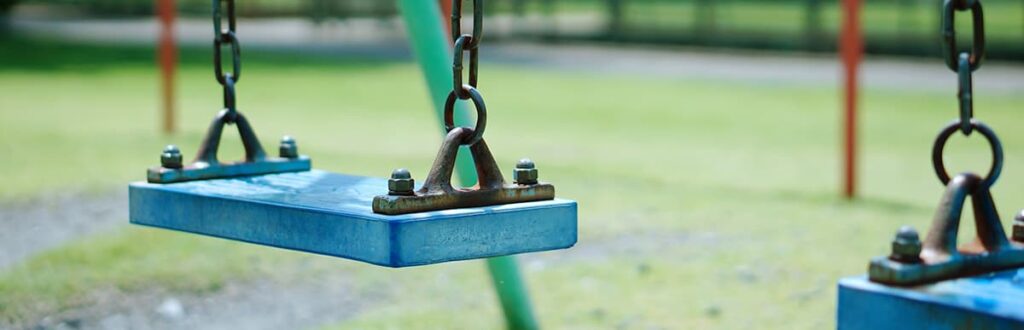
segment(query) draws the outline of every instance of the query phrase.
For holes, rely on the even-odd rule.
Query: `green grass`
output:
[[[864,272],[868,258],[885,253],[892,232],[903,223],[925,230],[941,191],[928,162],[932,136],[955,115],[954,91],[922,92],[867,90],[864,95],[862,198],[851,203],[838,200],[837,87],[588,74],[488,65],[481,69],[482,91],[490,109],[487,142],[505,169],[524,155],[537,161],[542,177],[555,183],[560,196],[580,201],[580,243],[572,250],[523,256],[523,267],[541,323],[550,328],[626,327],[819,329],[833,327],[836,279]],[[163,144],[176,143],[191,155],[221,100],[204,50],[186,50],[180,78],[181,134],[169,137],[157,133],[157,81],[149,50],[76,46],[5,40],[0,47],[19,51],[0,53],[0,169],[4,180],[3,199],[17,199],[63,189],[123,189],[126,182],[143,179],[145,167],[155,165]],[[498,328],[501,316],[482,262],[465,262],[397,270],[157,230],[133,229],[81,241],[43,254],[0,274],[0,319],[24,319],[88,304],[102,293],[159,290],[198,292],[215,290],[227,281],[263,276],[305,276],[296,266],[313,261],[316,271],[345,271],[364,294],[384,289],[386,301],[370,304],[353,319],[330,328]],[[434,157],[440,136],[419,72],[412,63],[316,59],[246,52],[244,79],[238,85],[240,106],[269,147],[283,134],[292,134],[319,169],[383,177],[394,167],[408,167],[421,178]],[[1015,212],[1024,193],[1023,132],[1015,129],[1024,96],[977,91],[976,114],[1000,133],[1007,151],[1006,168],[994,191],[1004,217]],[[954,138],[948,159],[955,169],[985,169],[988,158],[980,138]],[[240,148],[225,147],[224,159],[240,155]],[[237,145],[238,138],[226,133],[226,146]]]

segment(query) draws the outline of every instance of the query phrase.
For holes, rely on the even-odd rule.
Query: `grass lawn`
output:
[[[571,250],[522,256],[523,268],[541,324],[554,329],[608,327],[825,329],[834,326],[835,282],[840,277],[864,273],[869,257],[886,253],[892,233],[903,223],[925,230],[942,190],[930,167],[929,158],[932,136],[955,115],[954,90],[931,93],[867,89],[864,96],[862,198],[849,203],[838,199],[838,100],[835,85],[808,86],[570,73],[488,65],[481,70],[481,89],[490,110],[487,140],[500,164],[508,169],[518,157],[531,156],[538,164],[542,177],[555,183],[560,196],[580,201],[580,243]],[[184,52],[180,80],[181,134],[168,137],[157,133],[157,83],[150,50],[66,45],[20,40],[2,40],[0,56],[0,167],[4,184],[0,198],[9,201],[65,189],[122,190],[129,181],[144,179],[144,168],[156,164],[162,145],[175,142],[191,155],[221,101],[205,49]],[[352,320],[329,328],[499,328],[501,315],[481,262],[463,262],[398,270],[158,230],[133,228],[80,241],[45,253],[0,274],[0,322],[24,320],[89,304],[101,293],[152,290],[200,292],[215,290],[226,281],[261,276],[305,276],[295,265],[311,263],[313,271],[344,271],[363,289],[393,292],[395,299],[370,306]],[[270,55],[251,51],[245,54],[244,76],[238,86],[239,108],[249,117],[266,146],[274,146],[279,135],[291,133],[319,169],[383,177],[396,167],[408,167],[421,178],[435,154],[441,135],[415,64]],[[1007,151],[1005,174],[993,190],[1006,225],[1024,197],[1024,131],[1016,130],[1024,95],[992,94],[977,90],[976,115],[999,131]],[[947,159],[954,169],[985,169],[990,158],[978,136],[953,139]],[[225,147],[223,159],[238,158],[242,148]],[[225,133],[225,146],[238,145],[237,137]]]

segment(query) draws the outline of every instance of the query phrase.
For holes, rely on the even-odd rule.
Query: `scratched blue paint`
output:
[[[344,175],[315,170],[304,172],[165,184],[133,183],[129,186],[131,223],[358,260],[387,267],[401,267],[567,248],[577,242],[577,207],[575,201],[559,200],[427,212],[394,216],[374,214],[370,208],[373,197],[387,192],[387,179]]]
[[[1024,329],[1024,270],[1012,270],[997,273],[906,288],[888,286],[870,282],[865,276],[842,279],[839,283],[839,299],[837,319],[838,328],[844,330],[879,329]]]

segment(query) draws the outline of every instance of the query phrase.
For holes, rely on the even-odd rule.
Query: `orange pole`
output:
[[[843,64],[844,103],[843,128],[843,196],[848,199],[854,198],[856,194],[857,172],[857,118],[859,67],[863,52],[863,43],[860,24],[860,0],[842,0],[843,19],[840,40],[840,54]]]
[[[449,0],[438,0],[438,1],[442,16],[443,32],[444,30],[449,39],[450,37],[451,23],[452,9],[452,2]]]
[[[176,8],[174,0],[157,0],[157,9],[160,25],[160,30],[158,52],[158,59],[161,73],[162,129],[164,133],[169,134],[174,133],[176,129],[175,120],[175,75],[177,59],[177,50],[174,35],[174,24],[176,13]]]

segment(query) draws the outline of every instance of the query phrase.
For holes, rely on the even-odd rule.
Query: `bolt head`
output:
[[[402,168],[392,171],[391,177],[388,181],[389,195],[414,195],[415,182],[410,173],[407,169]]]
[[[523,158],[517,162],[516,166],[513,172],[513,178],[516,183],[522,185],[532,185],[538,183],[538,171],[533,161],[527,158]]]
[[[522,158],[517,162],[516,167],[518,169],[533,169],[535,168],[535,164],[531,159],[527,158]]]
[[[183,158],[181,154],[179,149],[174,145],[167,145],[161,155],[161,166],[165,168],[174,169],[179,169],[183,167]]]
[[[279,148],[279,157],[284,158],[293,159],[298,157],[298,150],[297,145],[295,141],[291,136],[286,135],[282,137]]]
[[[920,261],[920,254],[923,247],[916,230],[909,226],[903,226],[898,231],[895,238],[892,243],[892,253],[889,258],[898,261],[912,263]]]
[[[919,235],[917,231],[913,227],[907,226],[902,226],[897,232],[896,236],[896,240],[899,240],[911,242],[919,242]]]
[[[283,144],[289,144],[294,145],[295,143],[295,141],[293,137],[289,135],[284,135],[281,139],[280,143]]]
[[[1012,230],[1012,240],[1024,243],[1024,209],[1015,216],[1013,225]]]
[[[391,179],[410,179],[412,178],[411,174],[409,170],[404,168],[398,168],[400,169],[395,169],[391,174]]]

